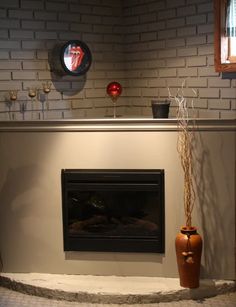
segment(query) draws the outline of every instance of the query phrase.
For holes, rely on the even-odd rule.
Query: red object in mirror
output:
[[[76,71],[76,70],[81,64],[82,60],[84,56],[84,53],[81,47],[79,46],[74,46],[69,50],[71,57],[71,69],[72,71]]]
[[[109,83],[107,86],[107,94],[113,99],[111,100],[115,100],[121,95],[122,91],[122,87],[120,83],[114,81],[114,82]]]
[[[81,75],[86,73],[90,67],[92,59],[91,53],[88,47],[84,42],[77,40],[71,40],[59,47],[54,46],[54,57],[57,58],[57,49],[55,48],[60,48],[60,58],[61,66],[63,67],[58,67],[57,61],[55,65],[55,66],[59,68],[57,69],[59,73],[59,74],[64,75],[65,73],[70,75],[77,76]]]

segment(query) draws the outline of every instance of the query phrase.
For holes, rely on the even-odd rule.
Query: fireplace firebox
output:
[[[165,232],[164,221],[164,170],[89,170],[65,169],[61,171],[62,193],[63,230],[64,240],[64,251],[101,251],[124,252],[150,252],[163,253]]]

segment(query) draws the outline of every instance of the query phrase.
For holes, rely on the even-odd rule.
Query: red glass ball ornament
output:
[[[122,91],[122,87],[120,83],[116,82],[112,82],[107,85],[107,93],[112,99],[116,99],[121,95]]]

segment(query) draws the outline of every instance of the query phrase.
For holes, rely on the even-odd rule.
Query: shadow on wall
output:
[[[39,207],[34,197],[34,192],[40,190],[44,193],[42,183],[39,175],[42,170],[37,165],[29,165],[29,166],[12,169],[8,169],[0,190],[0,271],[7,271],[9,266],[19,272],[23,267],[25,271],[31,271],[31,267],[35,267],[35,263],[38,263],[45,251],[51,248],[50,244],[45,244],[45,240],[43,236],[43,227],[40,229],[36,227],[41,224],[44,225],[45,221],[45,217]],[[54,215],[53,207],[49,205],[49,209],[47,212],[47,219],[52,220]],[[25,255],[25,251],[29,249],[29,241],[31,248],[30,246],[32,252],[30,258],[26,259]],[[37,246],[41,247],[41,253],[37,253]],[[26,225],[32,225],[34,223],[33,227],[27,229]]]
[[[4,271],[3,270],[3,262],[1,252],[0,250],[0,272]]]
[[[222,173],[218,170],[216,175],[222,178],[217,178],[220,182],[222,191],[229,199],[225,199],[225,203],[219,206],[220,196],[221,192],[217,184],[214,172],[214,168],[219,167],[219,165],[213,165],[211,154],[212,154],[217,156],[217,161],[224,161],[225,155],[222,158],[222,150],[224,146],[223,141],[223,137],[221,137],[221,144],[218,152],[212,151],[210,154],[208,144],[201,134],[202,133],[195,133],[194,148],[193,152],[195,164],[193,169],[194,173],[194,179],[196,186],[196,194],[197,198],[196,209],[199,215],[199,219],[201,223],[203,243],[203,256],[204,264],[202,267],[202,277],[207,278],[217,278],[229,272],[230,265],[228,251],[229,253],[229,246],[230,234],[228,231],[230,227],[232,219],[232,200],[230,199],[230,194],[227,182],[223,177],[228,175],[226,173]],[[231,245],[235,245],[233,241]],[[225,170],[224,165],[222,168]]]

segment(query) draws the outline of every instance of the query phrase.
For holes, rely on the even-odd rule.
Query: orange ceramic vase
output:
[[[187,288],[198,288],[199,286],[200,269],[201,261],[202,245],[202,241],[201,237],[197,232],[196,227],[189,227],[185,226],[181,228],[181,232],[177,235],[175,243],[177,260],[178,268],[180,279],[180,286]]]

